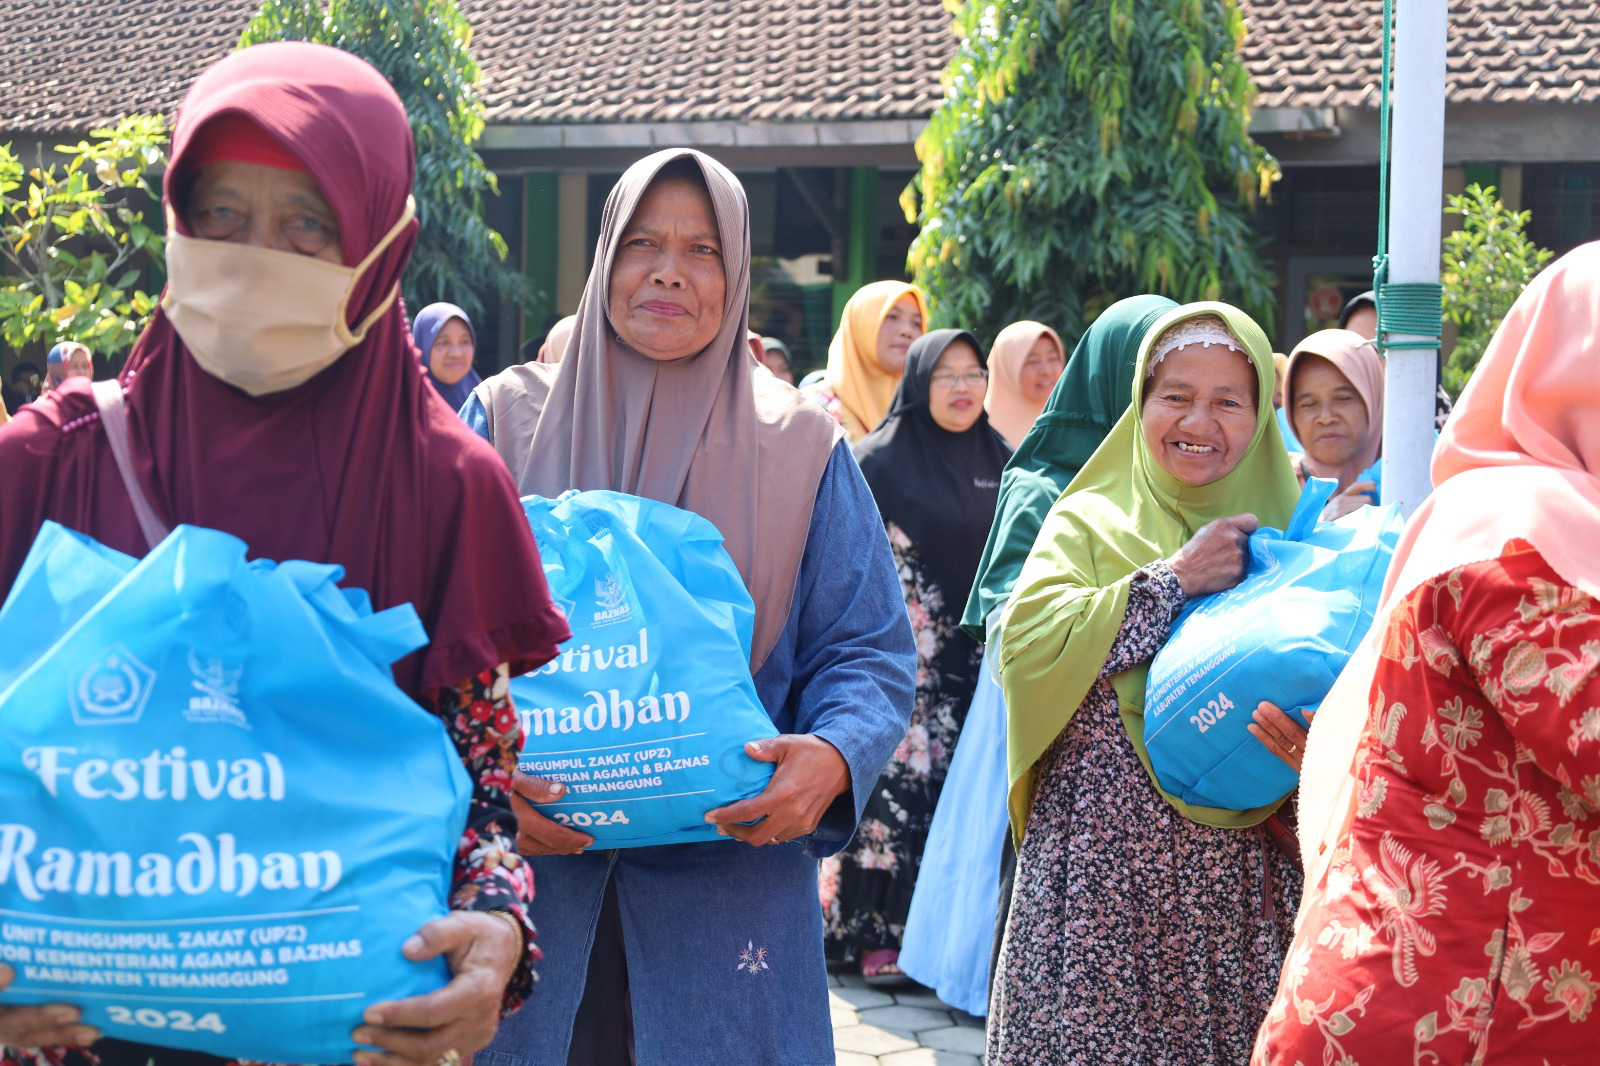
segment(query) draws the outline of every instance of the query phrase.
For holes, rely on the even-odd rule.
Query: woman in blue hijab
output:
[[[431,383],[452,410],[459,410],[481,379],[473,366],[475,351],[475,331],[467,314],[457,305],[439,302],[427,306],[418,313],[413,323],[412,335]]]

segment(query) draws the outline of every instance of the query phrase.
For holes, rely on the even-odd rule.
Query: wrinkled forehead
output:
[[[608,260],[614,256],[623,231],[637,221],[637,212],[648,193],[662,183],[676,180],[692,183],[705,195],[727,261],[732,253],[741,253],[748,240],[748,205],[742,186],[731,172],[708,156],[688,150],[667,150],[639,160],[624,173],[608,198],[603,217],[604,252]]]
[[[629,216],[619,228],[624,234],[642,229],[653,230],[685,226],[703,219],[710,232],[692,234],[722,240],[723,229],[716,206],[707,186],[698,173],[675,167],[669,171],[658,174],[649,182]]]

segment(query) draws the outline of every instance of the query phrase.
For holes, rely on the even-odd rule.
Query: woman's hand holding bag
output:
[[[1273,754],[1298,774],[1301,769],[1309,728],[1303,728],[1290,715],[1269,701],[1261,701],[1253,715],[1251,724],[1247,726],[1248,732],[1258,740]],[[1309,725],[1316,712],[1308,709],[1302,711]]]
[[[10,1047],[27,1048],[66,1046],[90,1046],[102,1035],[91,1026],[81,1024],[81,1010],[68,1004],[60,1003],[35,1006],[0,1006],[0,1048]],[[11,967],[0,963],[0,995],[16,979],[16,971]]]
[[[747,743],[744,749],[754,760],[777,763],[777,770],[763,791],[756,796],[707,812],[706,821],[717,826],[717,833],[757,846],[787,842],[811,834],[835,798],[851,786],[849,768],[842,755],[826,740],[811,735],[783,734],[776,737]]]
[[[1219,519],[1201,527],[1186,545],[1167,562],[1185,592],[1186,598],[1190,599],[1233,588],[1244,576],[1249,560],[1249,536],[1260,524],[1253,514],[1241,514]]]
[[[526,856],[577,855],[595,842],[593,836],[563,825],[539,813],[532,804],[557,802],[568,792],[565,785],[516,770],[512,779],[513,809],[519,826],[516,843],[518,853]]]
[[[456,911],[427,923],[402,946],[404,957],[417,962],[444,956],[452,975],[448,985],[430,994],[374,1004],[363,1013],[365,1024],[351,1034],[357,1043],[384,1049],[380,1052],[359,1049],[353,1057],[358,1066],[437,1066],[443,1059],[467,1057],[490,1044],[498,1027],[505,987],[519,963],[518,938],[509,923],[489,913]]]

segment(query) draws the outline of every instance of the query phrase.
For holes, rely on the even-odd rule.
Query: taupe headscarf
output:
[[[576,328],[562,363],[517,365],[480,384],[475,392],[486,411],[491,439],[523,493],[553,497],[568,489],[611,489],[670,503],[706,517],[718,527],[756,605],[751,669],[759,669],[787,623],[820,478],[842,430],[824,410],[769,374],[758,373],[748,345],[750,236],[747,198],[735,175],[701,152],[675,148],[650,155],[631,166],[612,190],[605,207],[592,271],[578,307]],[[701,170],[717,220],[726,278],[725,314],[714,342],[696,355],[668,362],[656,362],[626,346],[608,320],[609,281],[622,232],[657,173],[670,162],[691,158]]]

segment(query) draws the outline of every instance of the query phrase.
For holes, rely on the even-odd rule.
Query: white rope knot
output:
[[[1176,324],[1163,332],[1156,342],[1153,355],[1148,364],[1146,376],[1152,376],[1157,365],[1171,352],[1190,346],[1210,346],[1225,347],[1232,351],[1244,353],[1245,349],[1242,343],[1219,316],[1212,315],[1202,315]]]

